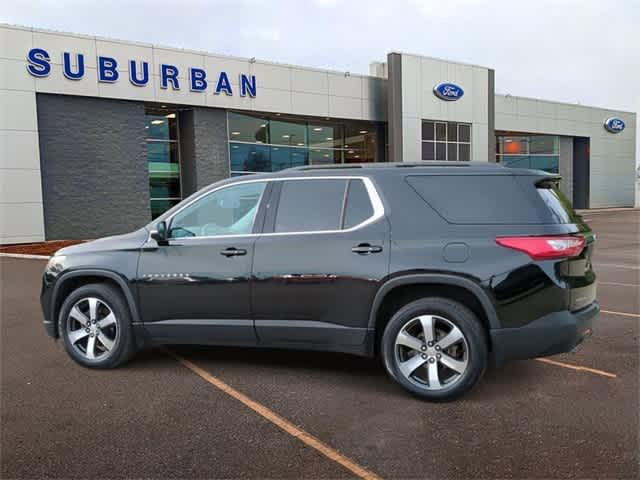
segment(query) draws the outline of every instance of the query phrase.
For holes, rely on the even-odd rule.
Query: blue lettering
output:
[[[231,84],[227,75],[224,71],[220,73],[216,87],[215,94],[220,94],[224,90],[227,95],[233,95]]]
[[[77,69],[75,73],[72,68],[71,55],[69,52],[63,52],[63,72],[65,77],[72,80],[79,80],[83,77],[85,72],[84,61],[84,55],[80,53],[76,54],[76,59]]]
[[[51,70],[50,57],[46,50],[38,48],[33,48],[28,52],[27,57],[29,64],[27,67],[28,72],[32,75],[38,77],[45,77],[49,75]]]
[[[117,62],[114,58],[98,56],[98,80],[101,82],[116,82],[119,77],[119,73],[117,70]]]
[[[206,80],[206,72],[201,69],[192,67],[190,70],[190,91],[205,91],[208,84]]]
[[[136,86],[143,87],[148,83],[149,79],[149,69],[148,62],[142,62],[142,78],[138,78],[137,71],[137,62],[134,60],[130,60],[129,65],[130,78],[130,82]]]
[[[250,97],[254,98],[256,95],[256,79],[255,75],[251,75],[251,78],[244,74],[240,74],[240,89],[241,91],[240,96],[245,97],[248,93]]]
[[[171,82],[173,90],[180,90],[178,78],[178,68],[174,66],[165,64],[161,64],[161,88],[167,89],[169,81]]]

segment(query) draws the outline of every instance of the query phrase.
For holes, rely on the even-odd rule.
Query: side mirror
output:
[[[150,231],[150,237],[156,241],[160,245],[168,245],[167,239],[167,235],[166,222],[162,221],[157,224],[156,229]]]

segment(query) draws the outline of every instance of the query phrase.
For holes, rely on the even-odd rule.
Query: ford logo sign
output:
[[[611,117],[604,122],[604,126],[606,130],[612,133],[619,133],[623,131],[625,127],[625,123],[622,119],[615,117]]]
[[[436,85],[433,90],[435,95],[439,98],[446,101],[456,101],[463,97],[464,91],[461,87],[452,83],[441,83]]]

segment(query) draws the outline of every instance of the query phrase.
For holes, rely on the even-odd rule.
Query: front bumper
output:
[[[57,338],[57,331],[54,321],[44,320],[43,322],[47,335],[53,338]]]
[[[494,355],[496,363],[500,364],[507,360],[532,358],[552,355],[570,351],[590,335],[593,321],[601,309],[596,301],[591,304],[575,312],[566,311],[554,312],[538,319],[522,327],[514,328],[492,329],[490,332]]]
[[[47,276],[47,272],[43,275],[40,298],[40,302],[43,315],[43,324],[47,333],[50,337],[57,338],[57,327],[55,323],[55,319],[53,318],[51,304],[51,300],[53,288],[54,277]]]

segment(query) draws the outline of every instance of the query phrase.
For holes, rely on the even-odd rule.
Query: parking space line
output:
[[[600,310],[600,313],[610,314],[614,315],[627,316],[631,317],[640,318],[640,314],[630,313],[624,312],[620,312],[604,310]]]
[[[535,358],[534,360],[545,363],[561,367],[578,371],[582,371],[592,373],[594,374],[611,378],[617,378],[617,375],[612,373],[592,368],[575,365],[565,363],[553,360],[546,358]]]
[[[223,392],[237,400],[285,432],[301,441],[308,446],[316,450],[331,460],[337,463],[362,479],[371,480],[382,480],[379,476],[359,465],[355,462],[307,432],[296,426],[267,407],[252,399],[232,387],[226,383],[190,361],[168,350],[165,351],[184,366],[203,379]]]
[[[640,266],[634,265],[626,265],[620,264],[604,263],[596,262],[595,264],[597,268],[602,267],[607,267],[623,269],[638,270],[640,270]]]
[[[598,281],[599,286],[600,285],[611,285],[616,286],[635,287],[640,288],[640,284],[626,283],[614,282]]]

